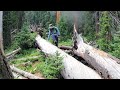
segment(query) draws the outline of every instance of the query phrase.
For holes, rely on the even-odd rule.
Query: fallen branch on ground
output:
[[[15,50],[10,53],[6,54],[7,61],[8,60],[9,60],[14,57],[14,55],[18,53],[21,49],[22,48],[19,48]]]
[[[13,66],[10,66],[11,70],[22,75],[23,76],[29,79],[44,79],[41,77],[39,77],[32,74],[19,69]]]

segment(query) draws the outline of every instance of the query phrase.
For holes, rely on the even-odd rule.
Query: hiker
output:
[[[50,36],[52,36],[53,43],[58,47],[58,38],[60,35],[59,29],[51,24],[50,23],[49,27],[48,40],[50,39]]]

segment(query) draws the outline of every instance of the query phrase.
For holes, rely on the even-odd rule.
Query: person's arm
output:
[[[49,41],[50,37],[50,33],[51,33],[49,28],[48,39]]]
[[[60,32],[58,28],[56,26],[58,36],[60,36]]]

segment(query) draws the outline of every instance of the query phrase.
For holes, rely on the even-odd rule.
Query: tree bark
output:
[[[105,52],[94,48],[92,46],[85,44],[81,36],[77,34],[77,31],[75,30],[76,35],[77,39],[76,38],[77,44],[76,42],[77,48],[78,49],[74,49],[74,53],[79,56],[83,58],[86,62],[92,66],[106,79],[120,79],[120,64],[119,64],[115,61],[118,61],[118,59],[112,58],[114,57]]]
[[[62,59],[64,67],[61,72],[61,75],[64,77],[62,78],[69,79],[101,79],[100,75],[92,69],[86,66],[74,58],[63,51],[57,47],[53,45],[49,42],[48,42],[42,38],[40,38],[42,37],[38,35],[36,38],[37,43],[39,46],[39,47],[44,53],[48,54],[53,55],[57,52],[60,53],[60,56],[63,57],[63,61]]]
[[[3,48],[3,43],[2,32],[3,30],[2,25],[3,19],[2,21],[3,11],[0,11],[0,79],[13,79],[14,78],[12,74],[11,70],[7,62],[6,63],[6,59]]]
[[[4,26],[3,27],[4,32],[3,30],[3,37],[4,41],[3,44],[5,49],[7,45],[8,46],[11,45],[11,27],[9,19],[10,17],[10,11],[4,11],[3,14],[4,17],[3,18],[4,22],[3,23]]]
[[[25,14],[24,11],[17,11],[19,12],[18,16],[19,15],[18,19],[19,17],[18,29],[20,30],[22,28],[24,17]]]
[[[99,11],[96,11],[95,14],[95,20],[96,28],[95,26],[96,30],[96,38],[98,38],[99,26]]]

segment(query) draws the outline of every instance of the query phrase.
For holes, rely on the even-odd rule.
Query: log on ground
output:
[[[23,76],[18,74],[14,72],[12,72],[14,77],[14,79],[29,79],[24,77]]]
[[[11,70],[22,75],[23,76],[29,79],[44,79],[41,77],[39,77],[27,72],[17,68],[13,66],[10,66]]]
[[[18,53],[21,49],[22,48],[19,48],[15,50],[10,53],[6,54],[7,61],[8,60],[9,60],[14,57],[14,55]]]
[[[119,59],[113,58],[114,57],[105,52],[97,49],[89,45],[88,45],[85,43],[84,42],[81,36],[79,35],[78,34],[76,29],[74,27],[74,35],[76,39],[75,41],[77,42],[75,46],[77,46],[77,49],[72,50],[75,52],[73,53],[81,57],[89,64],[95,68],[98,73],[102,75],[103,78],[108,79],[120,79],[120,64],[119,64],[116,62],[120,60],[117,60]]]
[[[62,59],[64,67],[61,72],[61,76],[62,75],[64,79],[101,79],[101,76],[96,72],[94,70],[83,64],[74,58],[63,51],[57,47],[53,45],[49,42],[42,38],[40,38],[42,37],[38,35],[36,38],[37,44],[38,44],[40,49],[45,53],[48,54],[53,55],[57,52],[61,54],[59,55],[63,57],[63,61]]]

